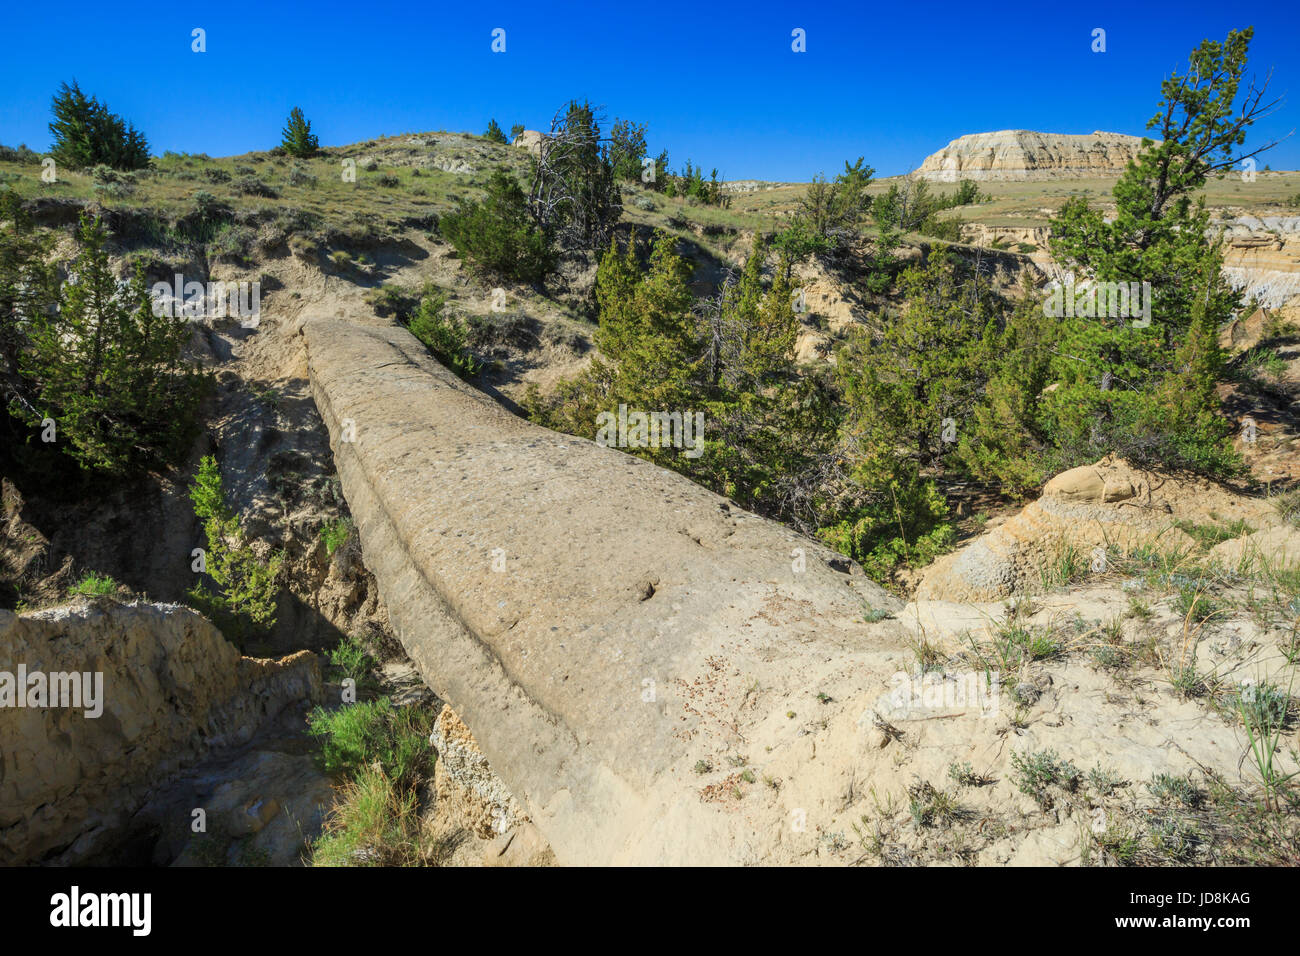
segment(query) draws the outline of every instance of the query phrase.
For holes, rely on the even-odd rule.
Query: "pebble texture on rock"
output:
[[[721,766],[740,752],[787,753],[793,766],[813,759],[788,718],[793,702],[842,718],[840,701],[885,687],[886,662],[904,647],[896,622],[864,623],[865,609],[901,607],[843,556],[749,513],[682,477],[615,450],[538,427],[512,415],[435,362],[409,332],[321,318],[303,323],[313,395],[328,428],[342,486],[396,633],[430,685],[462,717],[494,770],[564,863],[751,863],[795,858],[800,852],[789,846],[788,813],[777,793],[742,780],[713,787],[694,768]]]

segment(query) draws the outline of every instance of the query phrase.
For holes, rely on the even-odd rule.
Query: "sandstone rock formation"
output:
[[[1224,255],[1223,273],[1234,287],[1242,291],[1245,298],[1254,299],[1263,307],[1282,308],[1300,297],[1300,217],[1294,216],[1241,216],[1223,225]]]
[[[513,146],[525,149],[534,156],[540,156],[543,142],[547,139],[545,134],[535,130],[523,130],[513,141]]]
[[[16,674],[21,664],[29,672],[97,672],[103,675],[102,715],[91,719],[83,708],[0,706],[0,863],[13,865],[57,854],[61,862],[76,862],[104,851],[154,789],[178,771],[214,751],[243,744],[269,719],[291,704],[318,699],[321,685],[317,659],[307,651],[273,662],[242,657],[210,622],[193,610],[176,605],[83,603],[19,615],[0,610],[0,672]]]
[[[963,179],[982,181],[1035,181],[1072,178],[1117,176],[1141,150],[1141,137],[1099,131],[1085,135],[1054,134],[1022,130],[1005,130],[964,135],[952,141],[943,149],[927,157],[916,172],[920,178],[937,182],[956,182]]]
[[[465,721],[490,763],[564,863],[717,863],[791,860],[809,849],[792,847],[784,822],[789,813],[778,793],[741,780],[708,782],[694,768],[723,767],[741,751],[788,755],[795,766],[809,758],[787,715],[813,706],[830,719],[857,695],[878,693],[901,642],[895,623],[866,624],[863,612],[900,606],[844,557],[738,508],[687,480],[620,452],[542,429],[511,415],[433,361],[409,332],[317,318],[304,324],[313,394],[331,435],[339,475],[394,629],[430,685]],[[731,792],[742,787],[753,795],[738,803]],[[823,691],[826,704],[809,697],[810,687]]]
[[[1280,525],[1281,519],[1266,500],[1240,495],[1213,482],[1196,478],[1178,479],[1137,469],[1111,456],[1095,464],[1065,471],[1047,482],[1039,499],[963,548],[940,558],[927,570],[916,592],[917,599],[963,602],[991,601],[1036,588],[1065,547],[1074,547],[1084,561],[1094,561],[1095,551],[1113,545],[1124,550],[1151,543],[1167,550],[1192,548],[1196,544],[1177,524],[1183,522],[1229,525],[1240,520],[1256,531]]]
[[[476,836],[488,838],[502,834],[526,821],[527,817],[505,785],[491,768],[468,728],[450,707],[443,707],[436,720],[431,740],[438,757],[433,776],[439,805],[450,804],[457,815]]]

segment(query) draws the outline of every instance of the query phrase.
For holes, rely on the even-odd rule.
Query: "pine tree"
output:
[[[309,157],[315,153],[319,147],[318,138],[311,133],[311,123],[306,120],[302,111],[299,107],[294,107],[290,114],[286,125],[282,132],[282,138],[281,147],[291,155],[302,158]]]
[[[62,288],[57,312],[35,314],[29,331],[30,347],[19,355],[20,370],[34,392],[33,407],[23,416],[35,427],[47,416],[56,421],[58,440],[69,444],[70,454],[86,468],[111,475],[124,475],[134,468],[167,463],[183,452],[191,438],[204,380],[199,368],[181,357],[192,331],[184,318],[157,314],[141,268],[121,290],[108,264],[105,233],[99,221],[83,216],[77,235],[79,253],[73,264],[73,276]]]
[[[483,138],[491,142],[506,145],[507,140],[501,128],[493,117],[489,123]]]

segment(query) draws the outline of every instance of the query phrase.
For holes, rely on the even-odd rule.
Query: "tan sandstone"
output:
[[[1024,130],[1004,130],[961,136],[924,160],[916,173],[920,178],[937,182],[956,182],[962,179],[997,181],[1033,181],[1072,178],[1117,176],[1141,150],[1141,137],[1098,131],[1084,135],[1046,133]]]
[[[989,601],[1035,589],[1065,547],[1073,546],[1091,563],[1097,550],[1113,546],[1126,550],[1151,543],[1168,550],[1192,548],[1195,542],[1176,525],[1181,522],[1227,524],[1240,520],[1257,530],[1276,525],[1280,520],[1267,501],[1238,493],[1214,482],[1140,470],[1110,456],[1094,464],[1075,468],[1055,476],[1044,486],[1041,496],[1008,520],[962,548],[938,559],[926,572],[915,594],[919,600]]]
[[[130,817],[168,778],[213,751],[246,743],[261,725],[291,703],[318,701],[321,680],[316,656],[305,651],[280,660],[244,659],[210,622],[191,609],[176,605],[82,601],[76,604],[18,615],[0,610],[0,671],[15,673],[21,663],[29,671],[103,673],[103,713],[89,718],[83,707],[0,707],[0,864],[31,863],[57,850],[63,862],[74,862],[103,850],[128,822]]]

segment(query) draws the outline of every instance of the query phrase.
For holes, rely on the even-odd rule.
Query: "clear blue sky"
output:
[[[325,146],[385,135],[440,129],[482,132],[489,119],[544,129],[557,106],[573,95],[604,105],[607,118],[624,117],[648,123],[651,150],[668,149],[674,169],[688,158],[731,179],[805,180],[862,154],[883,175],[902,173],[962,133],[1014,128],[1077,133],[1103,129],[1139,135],[1158,104],[1159,82],[1202,38],[1222,39],[1231,27],[1256,26],[1250,65],[1259,75],[1274,67],[1273,89],[1290,95],[1282,112],[1254,129],[1249,144],[1300,128],[1300,5],[1291,0],[1254,4],[1171,2],[996,4],[890,3],[622,3],[466,2],[167,3],[117,4],[69,0],[55,5],[19,2],[7,7],[0,44],[0,143],[48,148],[49,100],[61,81],[74,79],[145,132],[153,149],[228,155],[275,145],[289,108],[300,104]],[[1300,135],[1260,159],[1278,169],[1300,169]],[[1090,52],[1092,28],[1107,30],[1107,53]],[[191,29],[206,29],[207,53],[191,53]],[[491,30],[506,29],[506,53],[491,53]],[[806,30],[807,53],[791,52],[791,30]]]

